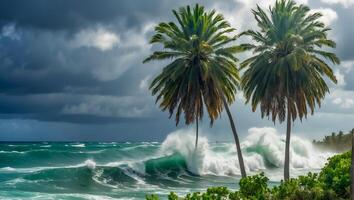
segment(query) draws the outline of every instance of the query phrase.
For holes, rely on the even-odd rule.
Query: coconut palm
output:
[[[327,34],[330,29],[325,26],[319,19],[322,15],[321,13],[311,13],[309,7],[302,5],[297,5],[293,0],[278,0],[273,7],[269,7],[269,12],[264,11],[258,5],[256,10],[252,10],[259,27],[258,31],[249,30],[241,34],[250,36],[254,40],[255,44],[245,44],[245,46],[253,51],[254,55],[244,61],[241,65],[241,69],[245,69],[241,83],[247,103],[250,103],[254,112],[259,104],[262,118],[266,116],[275,122],[277,119],[281,122],[287,120],[285,153],[284,172],[284,179],[289,180],[289,160],[290,138],[292,122],[298,117],[302,120],[309,113],[313,114],[316,104],[319,108],[322,101],[329,89],[323,77],[328,77],[332,82],[336,83],[337,81],[330,66],[323,60],[326,59],[330,61],[334,64],[339,64],[339,60],[335,54],[327,51],[330,48],[335,48],[335,42],[329,39]]]
[[[178,23],[171,22],[158,24],[155,28],[156,33],[149,42],[163,45],[163,50],[155,52],[143,62],[147,62],[153,60],[169,60],[171,61],[153,81],[150,87],[152,94],[157,96],[156,102],[159,102],[160,108],[164,111],[168,110],[170,117],[175,113],[176,126],[179,124],[180,116],[183,112],[186,125],[196,122],[197,128],[198,122],[203,116],[204,109],[206,109],[209,116],[211,125],[220,115],[225,106],[229,118],[237,148],[237,152],[242,176],[246,176],[239,140],[231,114],[228,107],[235,99],[235,94],[239,84],[239,75],[236,66],[237,59],[235,53],[242,51],[242,47],[233,45],[232,42],[236,40],[238,36],[229,36],[234,30],[222,15],[218,14],[213,10],[209,12],[205,11],[203,6],[197,4],[192,10],[190,6],[179,8],[181,9],[172,11]],[[198,138],[198,127],[195,134]]]

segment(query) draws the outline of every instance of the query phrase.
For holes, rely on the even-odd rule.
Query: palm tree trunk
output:
[[[353,172],[354,168],[354,130],[353,128],[351,132],[352,138],[352,148],[351,163],[351,199],[353,200],[354,198],[354,170]]]
[[[195,148],[197,148],[198,144],[198,121],[200,120],[196,119],[196,137],[195,144]]]
[[[222,95],[222,98],[225,109],[229,119],[230,124],[233,134],[236,146],[237,152],[240,168],[242,178],[246,177],[247,176],[246,173],[243,158],[241,150],[240,143],[233,119],[230,111],[226,100],[224,95]]]
[[[289,110],[289,106],[288,109],[287,123],[286,138],[285,154],[284,171],[284,179],[285,181],[289,180],[290,174],[290,170],[289,166],[290,162],[290,146],[291,128],[291,112]]]

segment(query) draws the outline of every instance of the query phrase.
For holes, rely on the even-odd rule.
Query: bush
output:
[[[230,194],[232,193],[225,187],[214,187],[212,188],[208,188],[206,192],[207,193],[203,193],[197,192],[191,194],[187,194],[183,199],[188,200],[219,200],[228,199]],[[180,199],[176,194],[172,193],[168,196],[168,199],[171,200],[176,200]],[[236,199],[231,199],[234,200],[238,200]]]
[[[279,199],[294,200],[334,200],[338,198],[335,193],[331,190],[325,190],[323,186],[325,185],[321,182],[320,182],[318,178],[318,174],[314,173],[310,173],[306,176],[301,176],[296,179],[291,179],[288,181],[282,181],[280,185],[273,188],[271,192],[272,194],[272,199],[281,200]]]
[[[349,198],[350,196],[350,188],[351,182],[350,178],[351,156],[351,151],[346,153],[334,156],[328,159],[328,163],[325,165],[321,171],[320,175],[319,180],[324,183],[325,190],[326,189],[330,189],[334,191],[338,197],[345,198]]]
[[[146,200],[159,200],[158,196],[154,194],[150,195],[146,195]]]
[[[241,196],[245,198],[254,199],[260,200],[267,199],[267,196],[269,196],[269,191],[268,186],[267,184],[269,179],[265,176],[263,172],[261,174],[253,176],[249,176],[241,179],[239,185],[240,185],[240,189],[239,191]]]

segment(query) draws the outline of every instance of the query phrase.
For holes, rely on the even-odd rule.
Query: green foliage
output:
[[[268,195],[269,191],[267,183],[269,179],[265,176],[263,172],[261,174],[253,176],[249,176],[241,179],[239,183],[240,187],[239,191],[241,196],[243,197],[247,197],[251,199],[260,200],[266,199],[267,195]]]
[[[227,199],[230,193],[230,191],[225,187],[215,187],[211,188],[208,188],[206,192],[204,193],[196,192],[192,194],[187,194],[185,198],[185,200],[220,200]]]
[[[168,196],[168,200],[178,200],[178,195],[173,192],[171,192]]]
[[[346,153],[334,156],[328,159],[328,162],[322,170],[319,178],[321,182],[323,182],[326,189],[331,189],[340,197],[345,198],[349,198],[350,194],[350,186],[351,182],[350,178],[351,156],[351,152]]]
[[[205,193],[197,192],[188,194],[184,197],[179,197],[175,193],[171,193],[168,197],[169,200],[343,200],[350,199],[349,189],[350,185],[350,176],[349,172],[351,161],[351,151],[343,154],[334,156],[330,158],[325,166],[321,171],[320,174],[312,173],[285,181],[281,181],[281,183],[273,188],[269,188],[267,183],[269,179],[262,173],[257,175],[245,177],[240,180],[240,189],[237,191],[232,191],[224,187],[215,187],[207,189]],[[146,197],[147,200],[156,200],[158,199],[156,195],[151,195]]]
[[[146,200],[159,200],[159,197],[157,195],[153,194],[149,195],[146,195]]]
[[[326,199],[330,200],[338,199],[332,190],[325,190],[322,183],[318,180],[318,174],[314,173],[310,173],[306,176],[301,176],[296,179],[293,178],[285,182],[283,180],[280,185],[273,188],[272,191],[273,199],[296,200],[319,200]]]
[[[207,189],[207,193],[206,191],[207,197],[208,195],[210,199],[220,200],[221,199],[227,198],[230,192],[226,187],[218,187],[216,188],[211,188]]]
[[[178,197],[175,193],[171,192],[168,196],[168,200],[176,200],[180,199],[187,200],[224,200],[228,199],[233,200],[240,200],[240,197],[238,192],[233,192],[229,190],[225,187],[214,187],[212,188],[208,188],[206,192],[204,193],[196,192],[187,194],[184,198],[182,198]],[[156,199],[152,199],[150,200],[154,200]],[[151,199],[146,199],[149,200]]]

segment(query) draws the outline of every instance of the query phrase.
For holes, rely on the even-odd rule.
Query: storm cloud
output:
[[[127,139],[131,140],[162,139],[164,135],[175,128],[173,120],[168,120],[168,115],[159,110],[147,89],[152,78],[163,68],[164,63],[156,63],[142,64],[142,60],[158,47],[149,45],[148,41],[153,33],[153,28],[158,22],[174,20],[170,11],[181,6],[194,5],[197,1],[179,1],[157,0],[146,1],[110,0],[105,1],[81,0],[35,0],[31,1],[5,0],[0,2],[0,123],[2,129],[0,140],[41,140],[45,137],[49,140],[104,140],[111,138],[115,140]],[[354,46],[354,28],[352,20],[354,16],[354,4],[352,0],[341,1],[327,0],[318,1],[312,0],[298,2],[308,4],[312,8],[323,13],[323,21],[334,30],[330,33],[337,42],[336,52],[342,60],[342,64],[334,69],[341,83],[331,88],[331,93],[326,99],[322,108],[317,111],[318,115],[295,127],[296,131],[304,135],[314,131],[318,135],[333,131],[352,128],[354,124],[348,122],[354,118]],[[217,1],[207,0],[199,3],[223,13],[229,22],[240,31],[256,27],[250,11],[257,4],[266,7],[273,1],[255,0],[239,0]],[[240,94],[239,99],[232,108],[242,133],[252,126],[274,125],[267,120],[261,120],[258,113],[252,113]],[[215,138],[225,138],[229,133],[227,121],[222,117],[211,130],[208,124],[208,119],[204,120],[203,129],[206,134],[219,135]],[[341,124],[331,124],[334,115],[345,118]],[[320,128],[315,125],[321,122],[326,123],[330,126]],[[98,132],[96,137],[82,132]],[[241,59],[249,54],[240,55]],[[243,37],[240,41],[247,40]],[[148,129],[148,133],[142,133]]]

